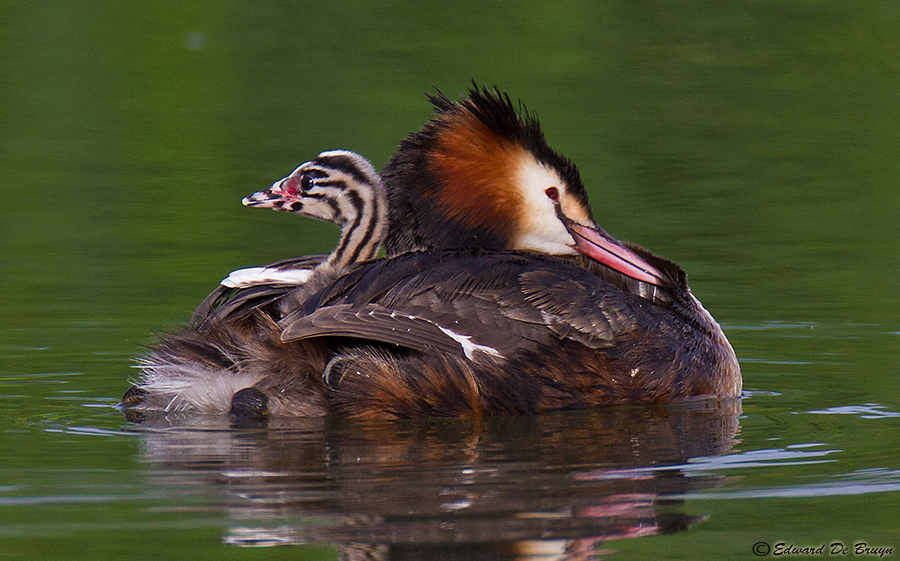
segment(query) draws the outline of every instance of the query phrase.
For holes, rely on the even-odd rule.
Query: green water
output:
[[[900,550],[900,391],[896,373],[900,340],[900,33],[900,3],[885,2],[576,2],[515,4],[380,4],[17,2],[0,3],[0,469],[0,559],[336,559],[359,548],[384,559],[501,559],[532,552],[530,559],[751,559],[757,542],[812,547],[842,542],[856,558],[855,543]],[[231,429],[222,419],[193,419],[174,425],[131,426],[111,407],[128,386],[133,360],[158,332],[175,329],[229,270],[331,249],[337,238],[334,226],[240,206],[241,197],[267,186],[324,149],[351,148],[382,166],[402,137],[420,127],[431,113],[422,93],[436,86],[454,98],[474,79],[502,87],[539,115],[550,143],[579,164],[598,222],[610,232],[678,261],[690,274],[692,290],[724,326],[741,361],[747,393],[741,411],[625,408],[533,418],[368,424],[301,420],[265,431]]]

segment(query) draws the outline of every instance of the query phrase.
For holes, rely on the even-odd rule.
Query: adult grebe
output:
[[[639,247],[616,240],[595,223],[576,166],[548,146],[536,120],[497,91],[475,87],[464,101],[455,103],[441,95],[431,97],[438,113],[423,129],[404,140],[381,174],[389,195],[391,223],[386,242],[389,258],[350,265],[342,274],[319,277],[322,282],[283,291],[264,306],[257,306],[253,291],[242,292],[225,308],[213,314],[205,332],[170,341],[161,368],[208,369],[250,384],[234,398],[249,396],[234,413],[247,416],[333,414],[362,417],[446,416],[540,411],[621,402],[658,402],[705,397],[738,398],[742,379],[734,352],[717,323],[690,292],[680,267]],[[236,314],[255,328],[243,331],[232,328]],[[179,406],[203,410],[185,399]]]

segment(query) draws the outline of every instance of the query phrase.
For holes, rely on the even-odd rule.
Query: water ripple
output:
[[[580,475],[577,479],[614,479],[631,478],[642,475],[648,475],[668,470],[680,471],[688,475],[712,472],[720,470],[762,467],[806,465],[833,462],[837,462],[837,459],[822,459],[826,456],[843,451],[838,449],[831,449],[807,451],[802,449],[826,446],[821,443],[794,444],[782,449],[763,449],[716,456],[707,456],[691,458],[687,463],[664,466],[653,466],[595,472]]]
[[[867,419],[874,419],[896,417],[900,417],[900,412],[888,411],[882,411],[886,406],[875,403],[868,403],[861,406],[842,406],[827,408],[829,409],[807,411],[807,413],[814,414],[847,415],[859,415],[860,418]]]
[[[802,498],[857,495],[900,491],[900,470],[891,470],[880,468],[870,468],[837,476],[835,480],[805,485],[796,485],[781,487],[713,492],[700,492],[669,496],[670,498],[715,499],[724,499],[728,500],[750,498]]]

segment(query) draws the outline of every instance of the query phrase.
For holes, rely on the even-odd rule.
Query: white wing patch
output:
[[[459,334],[449,329],[437,325],[441,331],[454,340],[459,343],[463,350],[465,355],[469,360],[473,360],[473,352],[477,350],[502,359],[502,355],[493,347],[476,344],[470,341],[471,337]]]
[[[274,283],[283,284],[300,285],[306,283],[313,273],[313,269],[304,269],[280,270],[272,268],[262,267],[252,267],[234,271],[226,278],[221,281],[221,285],[231,288],[245,288],[257,285]]]

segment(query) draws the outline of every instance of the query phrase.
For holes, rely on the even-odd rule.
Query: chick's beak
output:
[[[299,181],[292,175],[276,182],[268,189],[254,193],[246,197],[242,200],[242,204],[246,206],[258,208],[274,208],[280,210],[287,210],[285,207],[297,201],[300,191]]]
[[[575,250],[631,278],[657,286],[662,286],[664,282],[662,273],[644,259],[607,233],[601,228],[596,228],[585,226],[570,220],[564,220],[567,229],[575,241]]]

